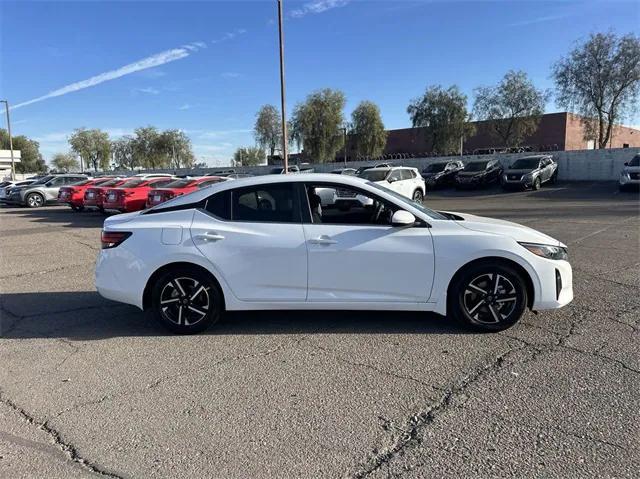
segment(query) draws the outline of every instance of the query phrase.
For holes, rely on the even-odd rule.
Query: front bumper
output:
[[[534,266],[539,279],[539,287],[535,294],[532,306],[532,310],[537,311],[541,310],[558,309],[570,303],[573,299],[573,284],[572,269],[569,261],[559,260],[553,260],[537,257]]]
[[[631,178],[630,175],[621,175],[619,179],[619,185],[622,186],[630,186],[634,185],[636,186],[640,186],[640,177],[636,178],[634,174],[634,178]]]

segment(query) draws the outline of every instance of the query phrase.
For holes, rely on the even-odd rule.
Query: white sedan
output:
[[[573,299],[572,274],[565,245],[545,234],[517,224],[467,214],[435,212],[379,184],[346,175],[312,174],[308,175],[270,175],[220,183],[174,199],[145,211],[106,218],[102,235],[102,248],[96,267],[96,288],[103,297],[151,310],[159,321],[178,334],[200,332],[217,321],[225,310],[308,309],[339,310],[401,310],[430,311],[451,317],[479,330],[500,331],[516,323],[527,308],[537,310],[561,308]],[[323,208],[316,189],[345,189],[371,200],[347,209]]]

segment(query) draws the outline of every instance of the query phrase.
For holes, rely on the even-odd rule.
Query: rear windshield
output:
[[[82,180],[71,184],[74,186],[83,186],[94,182],[94,180],[86,179],[88,180]]]
[[[167,184],[162,187],[166,188],[184,188],[192,184],[196,180],[192,179],[182,179],[180,180],[174,181]]]
[[[133,188],[138,186],[146,182],[148,180],[144,179],[139,179],[135,180],[129,180],[122,184],[121,187],[126,188]]]
[[[198,184],[198,188],[204,188],[213,184],[221,182],[226,180],[218,179],[211,179]]]
[[[539,165],[539,159],[535,158],[522,158],[517,160],[512,164],[511,169],[536,169]]]
[[[423,171],[427,173],[433,173],[440,172],[444,170],[446,166],[446,163],[441,163],[437,164],[432,164],[426,167]]]
[[[123,180],[119,179],[111,179],[113,180],[109,180],[102,183],[100,183],[100,186],[108,187],[109,186],[115,186],[120,182]]]
[[[486,169],[488,162],[473,162],[467,164],[464,169],[466,171],[481,171]]]
[[[383,170],[366,170],[362,172],[359,176],[363,178],[372,182],[383,181],[387,176],[389,172],[388,168]]]
[[[635,155],[629,163],[629,166],[633,166],[635,167],[640,166],[640,155]]]

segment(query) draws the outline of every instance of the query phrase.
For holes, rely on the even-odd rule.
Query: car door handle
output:
[[[207,232],[197,236],[199,238],[205,241],[219,241],[225,239],[225,237],[215,232]]]
[[[310,244],[324,245],[328,245],[335,244],[338,242],[328,237],[330,236],[323,235],[317,238],[311,239],[309,241]]]

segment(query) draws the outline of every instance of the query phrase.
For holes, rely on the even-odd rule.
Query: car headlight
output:
[[[550,245],[531,243],[520,242],[519,244],[534,254],[548,259],[557,260],[564,260],[568,261],[568,254],[567,249],[563,247]]]
[[[620,174],[621,178],[629,179],[630,177],[629,172],[625,171],[622,171]]]

